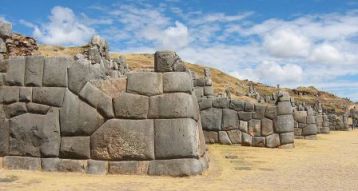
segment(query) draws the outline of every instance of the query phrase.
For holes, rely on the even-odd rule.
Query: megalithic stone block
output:
[[[178,72],[182,72],[186,71],[186,69],[185,65],[178,55],[175,52],[171,51],[157,51],[154,55],[154,67],[156,72],[174,72],[174,71]]]
[[[7,72],[6,79],[7,84],[12,85],[20,86],[24,86],[25,72],[26,59],[22,56],[17,56],[19,57],[11,57],[8,61],[8,68]]]
[[[72,59],[65,57],[51,57],[45,59],[43,74],[43,86],[54,87],[67,87],[68,83],[67,79],[67,69],[70,65],[70,64],[74,62]]]
[[[44,61],[45,61],[43,56],[28,56],[27,58],[26,56],[26,61],[25,80],[25,85],[28,86],[42,86],[43,75]]]

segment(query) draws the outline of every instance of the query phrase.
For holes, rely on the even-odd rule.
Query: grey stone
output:
[[[199,79],[195,79],[195,86],[204,87],[205,87],[205,83],[206,85],[205,80],[206,82],[205,78],[197,78]]]
[[[11,118],[25,113],[27,112],[26,104],[24,103],[16,102],[18,103],[14,103],[7,105],[4,106],[4,110],[7,118]]]
[[[128,93],[123,93],[123,94],[113,100],[114,108],[115,112],[115,116],[121,118],[126,118],[143,119],[147,118],[149,107],[149,98],[146,96]]]
[[[295,120],[300,123],[306,123],[307,112],[305,111],[295,111],[293,114]]]
[[[153,120],[132,120],[112,119],[107,121],[95,132],[91,135],[91,156],[93,159],[106,160],[114,160],[137,159],[141,160],[154,159],[154,135]]]
[[[60,154],[61,158],[76,159],[86,159],[90,158],[90,137],[86,136],[87,137],[62,137],[61,139],[61,143]]]
[[[219,142],[218,133],[219,132],[211,131],[204,131],[206,130],[203,131],[205,138],[205,142],[208,143],[217,143]]]
[[[64,159],[60,159],[60,160],[57,165],[57,171],[64,172],[79,172],[84,173],[86,171],[87,161],[85,160],[78,160]]]
[[[102,91],[93,85],[89,82],[81,89],[79,96],[88,103],[95,108],[106,117],[109,118],[113,118],[114,116],[112,101],[112,98],[108,96]]]
[[[223,109],[222,114],[222,130],[225,130],[238,129],[239,125],[239,121],[237,112],[233,110],[227,109]]]
[[[222,120],[222,109],[211,108],[206,110],[201,111],[201,120],[202,126],[204,130],[210,130],[217,131],[221,130]]]
[[[227,131],[227,133],[230,139],[232,144],[240,144],[242,139],[241,131],[239,130],[229,130],[231,131]]]
[[[39,158],[26,157],[14,156],[5,156],[4,159],[3,164],[6,169],[17,170],[41,170],[41,159]]]
[[[57,107],[61,107],[63,103],[65,93],[66,89],[65,88],[53,87],[34,87],[32,90],[32,100],[35,104],[36,103]]]
[[[40,114],[44,115],[49,111],[50,107],[50,106],[39,104],[33,103],[31,102],[26,104],[27,110],[29,113]]]
[[[200,160],[194,159],[173,159],[171,160],[155,160],[150,162],[148,172],[149,175],[156,175],[175,176],[185,176],[198,175],[202,173],[203,169]]]
[[[275,148],[279,146],[280,144],[280,136],[277,134],[272,134],[266,137],[266,147],[271,148]]]
[[[213,107],[220,108],[228,108],[229,104],[229,100],[227,98],[223,97],[216,97],[218,98],[213,99]]]
[[[108,173],[113,174],[117,174],[136,175],[146,175],[148,171],[149,165],[149,161],[110,161],[109,164]]]
[[[196,100],[194,103],[193,97],[191,95],[184,93],[169,93],[171,94],[167,94],[155,96],[150,97],[149,118],[190,118],[197,119],[198,117],[198,113],[197,104]]]
[[[204,89],[204,95],[206,96],[210,96],[214,95],[214,90],[212,86],[205,86]]]
[[[2,73],[6,73],[8,69],[8,60],[5,60],[3,55],[1,53],[0,56],[0,72]]]
[[[252,142],[252,146],[257,147],[265,147],[265,137],[253,137]]]
[[[247,133],[248,133],[248,122],[246,121],[241,121],[240,119],[240,122],[239,127],[240,131]]]
[[[200,98],[204,96],[204,88],[202,87],[195,87],[194,90],[194,92],[197,98]]]
[[[6,84],[6,79],[5,81],[6,75],[6,73],[0,73],[0,87],[3,86],[7,85]]]
[[[245,106],[244,111],[249,112],[253,112],[254,110],[254,104],[249,102],[245,102]]]
[[[307,124],[315,124],[316,122],[316,120],[314,116],[309,116],[311,115],[307,116]]]
[[[249,128],[248,133],[252,136],[261,136],[261,120],[253,119],[249,121]]]
[[[265,115],[266,105],[259,104],[255,104],[255,112],[253,114],[253,118],[256,119],[263,119]]]
[[[265,113],[265,117],[270,119],[272,120],[276,118],[277,114],[277,107],[275,106],[267,106],[266,109]]]
[[[212,107],[212,99],[210,98],[204,98],[200,99],[200,100],[198,104],[199,104],[199,106],[200,110],[204,110]]]
[[[238,112],[239,118],[240,120],[245,121],[250,121],[252,118],[252,112],[248,112],[240,111]]]
[[[66,91],[66,93],[63,106],[60,110],[61,134],[65,136],[85,136],[90,135],[103,124],[104,120],[102,116],[93,108],[84,102],[79,99],[79,98],[69,91]]]
[[[43,75],[44,61],[44,57],[42,56],[27,56],[26,59],[25,78],[25,85],[28,86],[42,86]]]
[[[73,60],[69,58],[65,57],[50,57],[45,59],[44,67],[43,72],[43,86],[54,87],[67,87],[68,82],[67,81],[67,69],[72,62],[73,64]]]
[[[237,100],[230,100],[229,107],[229,108],[234,110],[237,111],[243,111],[245,106],[245,102]]]
[[[186,72],[168,72],[163,74],[163,89],[165,93],[172,92],[184,92],[191,93],[192,89],[193,89],[192,84],[192,80],[190,74]]]
[[[6,53],[7,51],[6,43],[4,42],[2,38],[0,38],[0,53]]]
[[[262,131],[261,132],[263,136],[267,136],[272,134],[274,132],[273,127],[273,121],[267,118],[265,118],[261,120]]]
[[[226,132],[227,131],[219,131],[219,140],[221,144],[225,144],[230,145],[232,144],[228,135]]]
[[[186,69],[185,65],[176,53],[171,51],[157,51],[154,55],[154,67],[156,72],[172,72],[176,71],[178,72],[182,72],[186,71]]]
[[[290,132],[288,133],[281,133],[280,136],[280,142],[282,145],[285,144],[289,144],[294,142],[294,132]]]
[[[17,57],[11,57],[8,61],[8,68],[6,77],[6,81],[8,85],[24,86],[25,68],[25,57],[19,56]]]
[[[294,128],[294,135],[297,136],[301,136],[302,134],[302,129],[300,128]]]
[[[20,87],[19,90],[19,101],[24,102],[31,102],[32,100],[32,88],[24,87]]]
[[[0,157],[8,155],[9,149],[9,121],[6,119],[0,119]]]
[[[92,160],[88,160],[87,163],[87,173],[90,174],[103,175],[107,173],[108,169],[108,162],[106,161],[100,161]]]
[[[12,24],[10,23],[5,22],[1,21],[0,24],[0,36],[10,36],[12,33]]]
[[[316,135],[317,133],[317,126],[314,124],[308,124],[307,126],[303,128],[302,135],[306,136],[309,135]]]
[[[278,102],[277,109],[277,114],[280,115],[285,115],[292,114],[293,112],[293,111],[292,107],[291,102],[287,101],[283,102]]]
[[[330,132],[330,131],[329,127],[325,127],[321,128],[321,131],[319,131],[323,134],[329,134]]]
[[[162,75],[161,73],[147,72],[136,72],[134,73],[128,73],[127,76],[128,77],[127,82],[127,92],[150,96],[162,94],[163,92],[163,84]]]
[[[251,146],[252,144],[252,136],[248,134],[243,132],[242,135],[242,140],[241,144],[244,146]]]
[[[92,63],[100,63],[101,61],[101,56],[99,51],[97,47],[92,47],[88,49],[88,53],[89,59],[90,61],[91,59]]]
[[[298,128],[304,128],[308,125],[306,123],[298,123]]]
[[[0,86],[0,102],[6,104],[15,103],[13,102],[18,102],[19,98],[19,87],[4,86]]]
[[[57,171],[58,167],[58,162],[59,164],[60,160],[59,158],[41,158],[41,162],[42,170],[46,171],[51,172]]]
[[[199,131],[197,123],[192,119],[189,118],[185,119],[159,119],[155,120],[155,159],[182,158],[194,158],[199,157],[199,147],[198,149],[199,141]]]
[[[293,132],[294,128],[294,120],[292,115],[278,115],[274,122],[275,132],[281,133],[288,132]]]

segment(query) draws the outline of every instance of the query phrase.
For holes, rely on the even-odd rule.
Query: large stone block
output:
[[[217,131],[221,130],[222,120],[222,109],[211,108],[206,110],[201,111],[201,123],[204,130],[208,130]]]
[[[239,144],[243,141],[241,141],[242,139],[241,131],[239,130],[229,130],[231,131],[227,131],[227,133],[230,139],[232,144]]]
[[[2,38],[0,38],[0,53],[6,53],[7,51],[7,49],[6,44]]]
[[[276,118],[277,114],[277,107],[275,106],[267,106],[265,113],[265,117],[270,119],[272,120]]]
[[[210,144],[217,143],[219,142],[218,136],[218,132],[214,131],[204,131],[206,130],[203,131],[205,138],[205,142],[208,143],[212,143]]]
[[[90,135],[103,124],[104,120],[103,118],[96,110],[86,103],[82,101],[75,95],[69,91],[66,91],[66,93],[63,106],[60,110],[61,134],[65,136],[86,136]]]
[[[59,164],[60,160],[59,158],[41,158],[41,162],[42,170],[45,171],[52,172],[57,171],[58,167],[58,162]]]
[[[204,96],[204,88],[202,87],[195,87],[194,90],[194,92],[197,98],[200,98]]]
[[[238,112],[239,118],[240,120],[245,121],[250,121],[252,118],[252,112],[248,112],[240,111]]]
[[[308,117],[307,115],[306,121],[307,119],[307,124],[316,124],[316,121],[315,116],[311,115],[309,115]]]
[[[202,173],[203,169],[201,161],[196,159],[173,159],[171,160],[158,160],[150,161],[148,172],[149,175],[156,175],[175,176],[185,176],[198,175]]]
[[[157,51],[154,55],[154,67],[156,72],[174,72],[174,71],[178,72],[182,72],[186,71],[186,69],[185,65],[180,58],[175,52],[171,51]]]
[[[256,119],[263,119],[265,115],[266,107],[266,105],[260,104],[255,104],[255,112],[253,114],[253,118]]]
[[[87,166],[87,173],[90,174],[103,175],[107,173],[108,169],[108,162],[106,161],[100,161],[92,160],[88,160],[87,163],[88,163]]]
[[[12,24],[10,23],[1,21],[0,24],[0,36],[10,36],[12,33]]]
[[[5,156],[3,162],[4,168],[14,170],[41,170],[41,159],[39,158],[26,157],[14,156]]]
[[[20,87],[19,90],[19,101],[24,102],[31,102],[32,100],[32,88],[26,87]]]
[[[199,100],[199,104],[198,102],[200,110],[203,110],[208,109],[212,107],[212,98],[202,98]]]
[[[294,130],[294,120],[292,115],[278,115],[274,122],[275,132],[281,133],[288,132],[293,132]]]
[[[146,175],[148,171],[149,165],[149,161],[111,161],[109,162],[108,173],[111,174],[117,174],[136,175]]]
[[[52,106],[57,107],[61,107],[63,103],[65,93],[66,89],[65,88],[53,87],[34,87],[33,90],[32,99],[34,103],[37,103]]]
[[[225,130],[238,129],[239,125],[238,113],[236,111],[229,109],[223,109],[222,114],[222,130]]]
[[[213,107],[220,108],[228,108],[229,106],[229,104],[230,100],[224,97],[216,97],[218,98],[214,98],[213,101]]]
[[[62,172],[79,172],[84,173],[86,170],[87,165],[87,161],[85,160],[78,160],[64,159],[60,159],[57,165],[57,171]]]
[[[199,132],[198,125],[195,120],[188,118],[184,119],[159,119],[155,120],[155,159],[176,158],[191,158],[199,157],[199,147],[198,149],[199,141]]]
[[[204,95],[207,96],[213,96],[214,94],[214,88],[211,86],[205,86],[204,89]]]
[[[229,108],[234,110],[237,111],[243,111],[245,106],[245,102],[237,100],[230,100],[229,107]]]
[[[30,102],[26,104],[27,110],[27,112],[37,114],[39,114],[46,115],[50,108],[50,106],[49,106]]]
[[[143,160],[154,159],[154,133],[153,120],[132,120],[112,119],[107,121],[95,132],[91,136],[91,155],[93,159],[106,160],[124,160],[128,159]]]
[[[28,86],[42,86],[43,73],[44,63],[44,57],[42,56],[27,56],[26,59],[25,78],[25,85]]]
[[[317,133],[317,126],[314,124],[308,124],[307,126],[303,128],[302,133],[302,135],[306,136],[311,135],[316,135]]]
[[[248,133],[252,136],[261,136],[261,120],[253,119],[249,121],[249,130],[248,130],[249,132]]]
[[[172,92],[184,92],[191,93],[191,92],[193,88],[192,84],[192,79],[189,73],[185,72],[169,72],[163,74],[163,89],[165,93]]]
[[[244,146],[251,146],[252,144],[252,136],[246,133],[242,133],[242,140],[241,144]]]
[[[20,101],[19,100],[19,87],[4,86],[0,86],[0,103],[8,104],[16,102]]]
[[[291,132],[287,133],[281,133],[280,136],[280,143],[281,145],[293,143],[294,141],[294,132]]]
[[[222,144],[230,145],[232,144],[230,139],[227,133],[225,132],[227,131],[219,131],[219,142]]]
[[[265,137],[253,137],[252,142],[252,146],[257,147],[265,147]]]
[[[302,134],[302,129],[300,128],[294,128],[294,135],[297,136],[301,136]]]
[[[90,137],[62,137],[61,139],[61,143],[60,154],[61,158],[76,159],[86,159],[90,158]]]
[[[128,73],[127,76],[128,77],[127,82],[127,92],[150,96],[161,94],[163,93],[163,84],[162,75],[161,73],[147,72],[135,72],[133,73]]]
[[[244,111],[249,112],[253,112],[254,110],[254,104],[249,102],[245,102],[245,106]]]
[[[184,93],[169,93],[171,94],[167,94],[155,96],[150,97],[149,118],[190,118],[197,119],[198,115],[197,102],[194,102],[193,98],[191,95]]]
[[[0,119],[0,157],[8,155],[9,149],[9,121],[6,119]]]
[[[299,123],[306,123],[307,112],[305,111],[295,111],[293,114],[295,120]]]
[[[18,103],[14,103],[7,105],[4,106],[4,111],[6,115],[7,118],[11,118],[25,113],[27,112],[26,104],[24,103],[16,102]]]
[[[246,121],[241,121],[240,119],[240,122],[239,127],[240,131],[247,133],[248,133],[248,122]]]
[[[87,82],[80,92],[79,96],[88,103],[95,108],[106,117],[109,118],[113,118],[114,116],[112,101],[112,98],[108,96],[102,91],[93,85],[89,82]]]
[[[8,68],[6,77],[6,81],[8,85],[24,86],[25,72],[25,66],[26,62],[25,57],[21,56],[17,56],[19,57],[11,57],[8,61]]]
[[[74,62],[72,59],[65,57],[49,57],[45,59],[45,60],[43,72],[43,86],[54,87],[67,87],[68,84],[67,79],[67,69],[70,65],[70,64]]]
[[[283,102],[278,102],[277,109],[277,114],[280,115],[288,115],[293,113],[293,111],[292,107],[291,102],[287,101]]]
[[[271,119],[265,118],[261,120],[261,124],[262,128],[261,126],[262,130],[261,128],[262,131],[261,132],[263,136],[267,136],[272,134],[274,132],[273,127],[273,121]]]
[[[128,93],[123,93],[122,95],[118,97],[113,100],[114,104],[115,116],[121,118],[126,118],[143,119],[147,118],[149,107],[149,98],[146,96]]]
[[[273,148],[275,148],[279,146],[280,144],[280,136],[277,134],[272,134],[266,137],[266,147]]]

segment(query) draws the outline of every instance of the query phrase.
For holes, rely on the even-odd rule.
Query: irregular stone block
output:
[[[288,133],[281,133],[280,136],[280,142],[282,145],[285,144],[289,144],[294,142],[294,132],[290,132]]]
[[[112,119],[107,121],[95,132],[91,136],[91,155],[93,159],[106,160],[115,160],[132,159],[141,160],[154,159],[154,133],[153,120],[132,120]]]
[[[218,133],[219,132],[211,131],[204,131],[206,130],[203,131],[205,138],[205,142],[207,143],[214,144],[212,143],[217,143],[219,142]]]
[[[85,160],[78,160],[64,159],[60,159],[60,160],[57,165],[57,171],[62,172],[79,172],[84,173],[86,171],[87,161]]]
[[[6,73],[8,69],[8,60],[5,60],[3,55],[1,53],[0,56],[0,72],[2,73]]]
[[[6,119],[0,119],[0,157],[8,155],[9,149],[9,121]]]
[[[51,172],[57,171],[58,167],[58,162],[59,164],[60,160],[59,158],[41,158],[41,162],[42,170],[46,171]]]
[[[25,78],[25,85],[28,86],[42,86],[43,71],[44,65],[44,57],[42,56],[27,56],[26,59]]]
[[[200,98],[204,96],[204,88],[202,87],[195,87],[194,90],[194,92],[197,98]]]
[[[193,89],[192,84],[193,84],[192,81],[190,74],[186,72],[169,72],[163,74],[163,89],[165,93],[172,92],[184,92],[191,93],[192,89]]]
[[[162,75],[161,73],[147,72],[136,72],[134,73],[128,73],[127,76],[127,92],[150,96],[162,94],[163,92],[163,86]]]
[[[24,86],[25,70],[25,66],[26,60],[25,62],[25,57],[21,56],[16,56],[18,57],[11,57],[8,61],[8,68],[6,77],[6,81],[8,85],[19,86]]]
[[[5,156],[3,162],[4,168],[12,170],[41,170],[41,159],[39,158],[28,157],[12,156]]]
[[[272,134],[274,132],[273,127],[273,121],[267,118],[265,118],[261,120],[261,124],[262,128],[261,126],[262,130],[261,128],[262,131],[261,132],[263,136],[267,136]]]
[[[329,127],[323,127],[322,129],[321,127],[320,133],[325,134],[329,134],[330,132],[330,131]]]
[[[227,131],[227,133],[230,139],[232,144],[240,144],[241,142],[242,137],[241,132],[240,130],[229,130],[231,131]]]
[[[88,163],[87,166],[87,173],[90,174],[102,175],[106,174],[108,170],[107,171],[108,167],[108,162],[106,161],[100,161],[92,160],[88,160],[87,163]]]
[[[186,69],[185,65],[176,53],[171,51],[157,51],[154,55],[154,67],[156,72],[172,72],[176,71],[178,72],[182,72],[186,71]]]
[[[111,174],[118,174],[137,175],[146,175],[148,171],[149,165],[149,161],[110,161],[109,164],[108,172]]]
[[[277,114],[280,115],[285,115],[292,114],[293,112],[293,111],[292,107],[291,102],[287,101],[288,102],[278,102],[277,109]]]
[[[280,136],[277,134],[272,134],[266,137],[266,147],[271,148],[275,148],[279,146],[280,144]]]
[[[210,96],[214,95],[214,90],[212,86],[205,86],[204,89],[204,95],[206,96]]]
[[[248,122],[246,121],[241,121],[240,119],[240,122],[239,127],[240,131],[247,133],[248,133]]]
[[[239,118],[240,120],[245,121],[250,121],[252,118],[252,112],[246,112],[240,111],[238,112]]]
[[[239,121],[237,112],[233,110],[227,109],[223,109],[222,114],[222,129],[225,130],[238,129],[239,125]]]
[[[198,126],[195,120],[188,118],[184,119],[159,119],[155,120],[155,159],[172,158],[192,158],[199,157],[199,147],[198,149],[199,141],[198,137],[199,133]]]
[[[272,120],[276,118],[277,114],[277,110],[276,106],[267,106],[265,112],[265,117]]]
[[[301,136],[302,134],[302,129],[300,128],[294,128],[294,135],[297,136]]]
[[[19,90],[19,101],[24,102],[31,102],[32,98],[32,88],[22,87],[20,87]]]
[[[306,136],[309,135],[316,135],[317,133],[317,126],[314,124],[308,124],[307,126],[303,128],[302,135]]]
[[[26,104],[27,110],[27,112],[36,114],[40,114],[44,115],[49,111],[50,107],[50,106],[38,104],[30,102]]]
[[[266,105],[259,104],[255,104],[255,112],[253,114],[253,118],[256,119],[263,119],[265,115]]]
[[[155,96],[150,97],[149,118],[190,118],[197,119],[198,115],[197,113],[198,111],[196,107],[197,107],[197,102],[194,102],[192,96],[188,94],[184,93],[169,93],[171,94],[167,94]]]
[[[7,51],[6,43],[4,42],[2,38],[0,38],[0,53],[6,53]]]
[[[249,112],[253,112],[254,110],[254,104],[249,102],[245,102],[245,106],[244,111]]]
[[[7,105],[4,106],[4,111],[6,115],[7,118],[11,118],[25,113],[27,112],[26,104],[24,103],[16,102],[18,103],[14,103]]]
[[[200,99],[200,100],[198,104],[199,104],[199,106],[200,110],[204,110],[212,107],[212,99],[210,98],[204,98]]]
[[[195,86],[204,87],[205,85],[206,80],[203,78],[197,78],[199,79],[195,79]]]
[[[65,88],[51,87],[34,87],[33,90],[32,98],[33,102],[46,105],[57,107],[61,107],[63,103],[65,93],[66,89]]]
[[[294,130],[294,120],[292,115],[278,115],[274,122],[275,132],[281,133],[288,132],[293,132]]]
[[[222,97],[217,98],[219,97],[213,99],[213,107],[220,108],[228,108],[229,104],[229,100],[226,98],[224,97],[220,98]]]
[[[230,145],[232,144],[229,137],[228,138],[228,133],[227,135],[226,131],[219,131],[219,140],[221,144],[225,144]]]
[[[0,87],[3,86],[7,85],[6,84],[6,79],[5,81],[6,75],[6,73],[0,73]]]
[[[126,118],[143,119],[147,118],[149,107],[149,98],[146,96],[128,93],[124,93],[119,97],[118,97],[113,100],[114,104],[115,116],[121,118]]]
[[[112,98],[108,96],[89,82],[81,89],[79,96],[88,103],[95,108],[101,113],[108,118],[113,118],[114,116],[112,101]]]
[[[300,123],[306,123],[307,112],[305,111],[295,111],[293,114],[295,120]]]
[[[79,98],[69,91],[66,91],[66,93],[63,106],[60,110],[61,134],[65,136],[86,136],[90,135],[103,124],[104,120],[102,116],[93,108],[84,102],[79,99]]]
[[[241,144],[244,146],[251,146],[252,144],[252,136],[246,133],[242,133],[242,140]]]
[[[49,57],[45,59],[45,60],[43,72],[43,86],[54,87],[67,87],[68,82],[67,81],[67,69],[69,66],[73,61],[72,59],[65,57]]]
[[[0,88],[0,99],[1,103],[8,104],[16,102],[18,102],[19,98],[19,89],[18,87],[2,86]]]
[[[249,121],[249,131],[248,133],[252,136],[261,136],[261,120],[253,119]]]
[[[245,102],[237,100],[230,100],[229,107],[229,108],[234,110],[237,111],[243,111],[245,106]]]
[[[10,23],[5,22],[1,22],[0,25],[0,36],[10,36],[12,33],[12,24]]]
[[[148,172],[149,175],[154,175],[173,176],[185,176],[198,175],[202,173],[203,169],[200,160],[194,159],[173,159],[171,160],[156,160],[150,161]]]
[[[265,137],[253,137],[252,142],[252,146],[257,147],[265,147]]]
[[[222,109],[211,108],[206,110],[201,111],[201,118],[202,128],[206,130],[218,131],[221,130],[222,120]]]
[[[306,121],[307,119],[307,124],[316,124],[316,121],[314,116],[307,116]]]
[[[61,158],[78,159],[86,159],[90,158],[90,137],[62,137],[61,139],[61,143],[60,154]]]

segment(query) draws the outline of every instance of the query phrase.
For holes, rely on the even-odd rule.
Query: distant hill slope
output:
[[[284,88],[297,101],[301,102],[305,102],[308,104],[314,104],[318,98],[325,108],[338,113],[342,113],[354,103],[350,101],[334,95],[334,94],[327,92],[318,90],[314,87],[310,86],[311,87],[300,87],[293,89]],[[251,101],[255,101],[254,99],[244,96],[247,94],[250,81],[238,79],[212,67],[211,69],[212,77],[215,93],[224,92],[226,87],[230,87],[234,97]],[[153,54],[126,54],[112,53],[111,55],[113,58],[121,55],[125,57],[129,66],[130,70],[140,70],[144,69],[148,70],[152,70],[154,66],[154,59]],[[79,47],[66,47],[43,45],[39,45],[39,53],[46,56],[66,56],[64,55],[73,56],[82,52],[87,46]],[[257,82],[254,82],[256,90],[262,95],[271,95],[278,90],[274,87]],[[195,64],[187,63],[187,67],[202,77],[203,74],[204,66]]]

